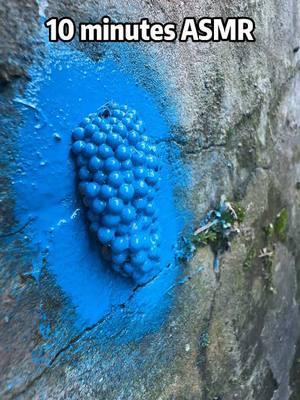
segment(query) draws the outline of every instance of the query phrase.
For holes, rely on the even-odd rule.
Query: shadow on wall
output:
[[[161,325],[171,302],[170,294],[179,270],[174,258],[174,247],[183,223],[183,214],[175,208],[173,196],[173,186],[180,178],[173,175],[172,162],[180,163],[178,149],[166,145],[169,129],[150,94],[138,85],[133,77],[129,76],[111,59],[95,62],[65,44],[49,44],[43,66],[33,66],[31,73],[32,78],[24,97],[14,99],[23,114],[24,123],[19,132],[19,171],[15,179],[16,215],[20,225],[32,220],[25,231],[34,249],[38,248],[40,256],[35,262],[35,273],[37,280],[42,264],[42,258],[46,258],[49,271],[53,273],[59,285],[76,307],[78,317],[77,324],[84,326],[93,324],[113,310],[115,306],[129,302],[128,307],[132,329],[128,339],[135,338],[152,331]],[[75,167],[70,152],[72,131],[84,117],[112,99],[121,104],[127,104],[138,111],[146,127],[146,134],[157,142],[159,156],[162,161],[162,181],[157,200],[159,212],[158,219],[162,237],[161,248],[161,273],[147,285],[136,290],[136,283],[118,275],[105,266],[100,256],[99,243],[89,236],[82,205],[77,195]]]

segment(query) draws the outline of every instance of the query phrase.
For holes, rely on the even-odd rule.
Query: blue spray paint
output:
[[[26,231],[34,248],[38,248],[41,255],[47,259],[47,267],[55,276],[58,284],[76,307],[78,316],[77,325],[83,327],[95,323],[121,304],[126,304],[127,316],[127,340],[139,337],[158,328],[161,324],[171,303],[170,289],[174,284],[179,269],[174,259],[174,248],[181,226],[180,215],[174,206],[172,185],[177,178],[172,175],[168,161],[169,151],[163,139],[169,136],[168,128],[150,94],[136,84],[135,79],[123,72],[112,59],[97,63],[92,61],[79,52],[64,45],[56,44],[49,47],[43,66],[34,66],[31,72],[32,79],[23,98],[16,98],[15,102],[22,112],[24,123],[19,132],[19,165],[22,172],[15,177],[16,215],[20,225],[32,220]],[[158,153],[163,161],[161,189],[157,194],[158,214],[158,223],[161,229],[161,273],[145,286],[135,291],[136,284],[115,273],[105,265],[100,253],[99,243],[89,236],[82,205],[76,191],[76,177],[74,164],[70,152],[71,143],[70,134],[83,118],[112,99],[122,104],[127,104],[138,110],[152,138],[158,141]],[[118,330],[118,312],[116,317],[106,333],[108,337]],[[41,261],[37,259],[34,264],[41,266]]]

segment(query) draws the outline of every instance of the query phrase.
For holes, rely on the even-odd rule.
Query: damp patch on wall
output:
[[[19,131],[18,148],[18,170],[14,179],[16,202],[16,217],[20,226],[27,224],[25,234],[30,239],[30,245],[41,254],[34,261],[34,269],[37,280],[42,266],[42,259],[46,259],[46,267],[55,277],[57,283],[76,308],[79,327],[94,324],[121,304],[130,304],[131,312],[140,317],[132,319],[136,323],[128,339],[153,331],[162,323],[171,304],[171,294],[179,269],[174,257],[174,247],[183,224],[183,215],[175,204],[173,192],[174,185],[178,185],[178,177],[174,174],[172,163],[179,164],[178,150],[168,143],[169,129],[150,93],[138,85],[134,77],[130,76],[111,58],[96,63],[80,52],[64,44],[50,44],[47,49],[43,65],[34,65],[30,73],[32,79],[24,96],[15,98],[15,104],[23,115],[23,124]],[[160,260],[160,271],[143,287],[115,272],[105,264],[98,241],[92,238],[89,231],[82,201],[78,195],[76,169],[71,153],[71,133],[84,118],[112,99],[121,104],[127,104],[138,111],[147,129],[147,135],[156,144],[158,157],[162,160],[160,189],[157,193],[157,220],[161,233]]]

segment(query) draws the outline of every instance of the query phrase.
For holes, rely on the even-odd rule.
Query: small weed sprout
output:
[[[228,202],[223,194],[218,207],[207,212],[205,216],[200,222],[199,226],[190,237],[182,237],[181,243],[180,247],[176,250],[178,260],[185,262],[190,261],[199,247],[210,246],[215,256],[213,265],[216,272],[219,270],[219,261],[218,256],[225,251],[230,249],[232,240],[239,232],[239,226],[243,221],[245,217],[245,209],[240,204]]]
[[[244,220],[245,214],[245,210],[241,205],[228,202],[223,194],[218,208],[208,211],[205,217],[200,222],[200,226],[194,233],[192,237],[192,241],[196,247],[210,246],[215,256],[214,265],[214,269],[218,272],[219,265],[218,256],[225,251],[229,250],[231,247],[231,241],[239,232],[239,225]]]

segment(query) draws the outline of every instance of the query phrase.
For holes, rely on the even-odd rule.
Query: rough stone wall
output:
[[[103,320],[81,333],[63,323],[61,317],[62,305],[72,309],[45,268],[39,286],[24,274],[28,269],[32,255],[14,224],[12,185],[9,176],[14,167],[14,145],[16,128],[22,122],[12,102],[16,94],[23,91],[29,78],[28,68],[33,58],[43,58],[43,45],[36,36],[40,10],[34,1],[12,1],[0,3],[1,55],[0,75],[2,128],[1,133],[1,244],[0,369],[1,399],[149,399],[298,400],[300,391],[299,370],[300,338],[299,332],[300,232],[300,78],[299,71],[300,5],[297,0],[189,1],[50,1],[46,10],[48,16],[70,16],[77,20],[96,20],[105,13],[119,20],[136,20],[145,16],[157,21],[173,21],[179,24],[185,16],[251,16],[256,22],[256,42],[251,44],[217,43],[202,44],[192,43],[151,44],[135,46],[147,54],[148,66],[134,65],[134,49],[128,51],[130,71],[138,77],[140,69],[148,68],[152,75],[168,81],[164,97],[157,90],[154,79],[140,82],[157,97],[162,110],[172,104],[181,120],[173,129],[185,160],[192,170],[192,191],[185,202],[199,217],[224,193],[230,198],[240,201],[247,210],[239,238],[233,243],[232,251],[222,256],[220,276],[216,277],[211,267],[212,255],[209,249],[200,250],[184,272],[192,278],[176,289],[176,304],[162,329],[138,342],[102,348],[96,340],[102,328]],[[284,208],[288,210],[288,230],[285,238],[273,240],[274,254],[271,265],[258,255],[267,244],[262,228],[274,221],[278,212]],[[53,346],[50,358],[40,353],[43,343],[38,331],[41,303],[53,327],[60,326],[62,333]],[[93,58],[102,57],[108,49],[118,56],[118,45],[111,49],[80,45]],[[31,362],[34,351],[48,360],[44,365],[36,366]],[[206,266],[204,272],[196,274],[198,264]],[[13,388],[7,383],[14,379]]]

